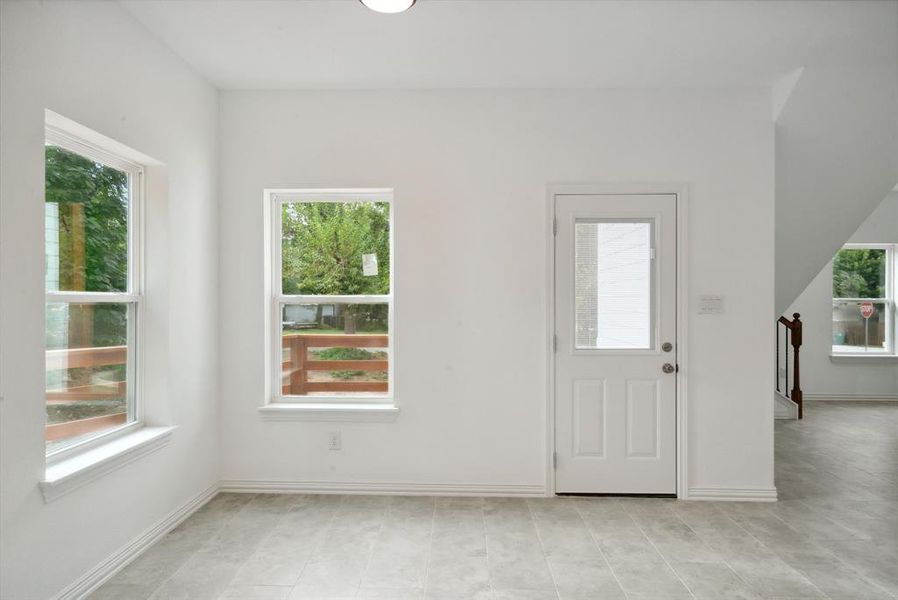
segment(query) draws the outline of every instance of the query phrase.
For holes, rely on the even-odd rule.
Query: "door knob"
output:
[[[662,367],[662,371],[667,374],[673,373],[676,370],[674,366],[670,363],[665,363]]]

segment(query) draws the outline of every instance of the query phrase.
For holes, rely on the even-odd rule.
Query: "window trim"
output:
[[[266,299],[269,337],[266,379],[270,388],[260,409],[265,420],[332,420],[337,412],[343,414],[336,420],[390,420],[395,416],[397,391],[396,376],[396,335],[395,313],[396,301],[395,203],[393,188],[330,188],[322,189],[302,188],[298,189],[266,189],[263,194],[267,218],[266,253],[269,264],[268,275],[270,277]],[[389,204],[389,252],[389,293],[376,295],[284,295],[282,288],[281,208],[283,204],[296,202],[353,203],[385,202]],[[281,305],[301,303],[352,303],[357,304],[386,303],[388,313],[388,392],[384,394],[344,395],[285,396],[281,393],[282,375]],[[309,413],[301,417],[284,417],[285,411],[292,413]]]
[[[885,277],[884,285],[886,296],[879,298],[837,298],[831,293],[831,304],[833,308],[838,303],[857,303],[861,302],[882,303],[886,306],[885,314],[886,348],[882,350],[875,350],[863,352],[848,352],[836,350],[835,344],[830,345],[830,356],[835,359],[844,358],[888,358],[898,356],[898,336],[896,332],[898,297],[898,243],[846,243],[838,250],[880,249],[886,252]],[[831,289],[834,271],[830,283]]]
[[[143,370],[142,363],[144,334],[143,330],[144,276],[144,239],[146,178],[144,165],[124,157],[114,149],[96,141],[90,141],[73,131],[69,131],[62,127],[61,119],[52,119],[55,124],[45,123],[45,136],[44,147],[50,145],[58,147],[108,167],[123,171],[129,175],[128,232],[128,265],[127,288],[126,292],[81,292],[67,291],[45,292],[44,302],[79,303],[106,303],[127,304],[130,324],[128,331],[129,359],[126,368],[126,376],[128,383],[128,410],[133,416],[133,420],[117,427],[97,432],[45,454],[45,463],[48,468],[135,432],[145,426],[143,400]]]

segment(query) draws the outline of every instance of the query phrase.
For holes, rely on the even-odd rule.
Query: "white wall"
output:
[[[782,311],[795,300],[817,273],[898,182],[898,13],[894,4],[881,3],[892,25],[880,31],[879,46],[887,49],[888,64],[871,65],[814,65],[805,67],[777,118],[776,129],[776,311]],[[805,231],[812,231],[815,235],[801,235]]]
[[[898,365],[895,361],[831,360],[832,334],[832,260],[820,272],[787,311],[788,315],[799,311],[803,324],[803,342],[801,350],[801,371],[802,387],[805,394],[842,395],[861,398],[866,396],[879,397],[885,396],[898,397]],[[898,243],[898,193],[891,193],[849,239],[850,243]]]
[[[399,92],[224,92],[221,115],[221,319],[223,478],[227,480],[543,485],[545,481],[546,184],[552,182],[687,181],[691,188],[689,235],[689,297],[710,293],[726,295],[726,315],[699,316],[693,308],[689,330],[689,466],[691,487],[772,488],[773,480],[772,388],[774,263],[773,136],[768,93],[748,90],[739,92],[441,91]],[[397,379],[401,412],[395,424],[262,422],[256,408],[264,402],[262,188],[394,186],[396,211]],[[327,451],[326,432],[343,430],[343,451]]]
[[[2,383],[0,458],[2,469],[0,597],[12,600],[48,599],[129,541],[218,480],[217,253],[217,93],[114,3],[2,2],[0,36],[0,128],[0,263],[2,267],[0,325],[0,379]],[[147,406],[153,420],[177,425],[171,444],[46,505],[37,486],[44,472],[44,371],[43,157],[45,107],[163,162],[167,166],[150,170],[150,185],[164,187],[148,197],[147,240]]]

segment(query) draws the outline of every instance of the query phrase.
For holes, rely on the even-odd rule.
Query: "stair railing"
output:
[[[781,393],[786,397],[792,400],[797,406],[799,419],[803,418],[803,395],[800,380],[800,348],[802,344],[802,323],[799,313],[793,313],[793,319],[789,319],[784,316],[780,316],[776,324],[776,391]],[[781,378],[780,343],[782,337],[785,356],[783,373],[785,380],[785,384],[781,392],[780,386]],[[789,390],[790,376],[790,370],[792,375],[792,388]],[[789,349],[791,345],[793,351],[791,364]]]

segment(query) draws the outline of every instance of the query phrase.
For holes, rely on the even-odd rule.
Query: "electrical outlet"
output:
[[[328,437],[328,449],[333,451],[336,450],[341,450],[341,431],[336,431],[334,432],[329,432]]]

